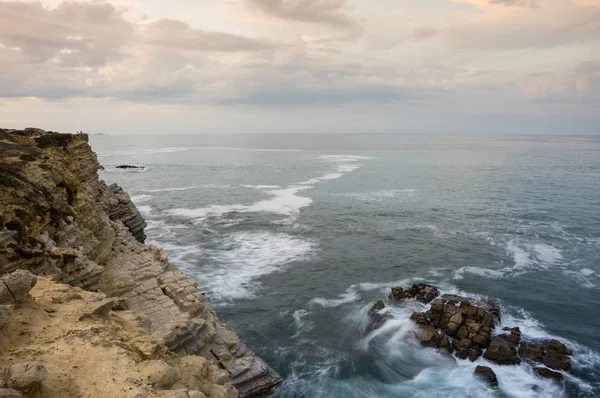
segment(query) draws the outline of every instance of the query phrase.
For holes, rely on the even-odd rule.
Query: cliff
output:
[[[26,270],[39,277],[28,299],[0,304],[0,333],[0,368],[10,366],[18,359],[26,360],[44,358],[49,378],[42,383],[35,396],[49,396],[53,375],[64,371],[51,353],[52,343],[68,345],[73,336],[67,333],[66,327],[96,332],[99,343],[116,352],[112,361],[110,357],[96,359],[98,366],[121,366],[119,377],[131,373],[142,375],[157,367],[171,376],[172,383],[157,383],[141,376],[139,384],[119,392],[92,388],[77,384],[76,373],[81,373],[81,380],[101,382],[83,372],[85,361],[80,358],[78,367],[69,369],[72,391],[79,391],[74,395],[64,392],[59,396],[188,397],[249,397],[266,395],[282,378],[221,323],[194,282],[170,263],[165,252],[156,247],[143,244],[145,222],[125,192],[116,185],[108,186],[98,178],[99,162],[87,142],[87,136],[52,133],[36,129],[0,130],[0,275],[8,275],[17,270]],[[37,325],[26,330],[37,349],[28,349],[19,333],[21,322]],[[87,339],[69,345],[83,350],[70,355],[85,357],[87,352],[95,352]],[[98,313],[90,312],[90,306],[102,308]],[[106,379],[106,386],[119,382]],[[22,320],[23,314],[29,314],[31,320]],[[44,337],[55,333],[54,340]],[[162,395],[168,391],[180,395]],[[41,334],[36,341],[35,329]],[[39,346],[40,341],[46,341],[46,346]],[[130,375],[129,380],[139,380]]]

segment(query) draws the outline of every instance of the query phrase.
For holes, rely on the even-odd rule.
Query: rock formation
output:
[[[534,370],[539,376],[560,381],[563,377],[562,372],[569,372],[573,369],[569,357],[572,353],[565,345],[557,340],[543,341],[524,341],[519,327],[504,328],[503,332],[493,337],[493,332],[500,319],[500,308],[492,301],[475,299],[453,295],[439,295],[438,289],[434,286],[426,284],[415,284],[406,290],[401,287],[393,287],[389,296],[390,305],[398,305],[404,300],[415,300],[425,304],[432,303],[426,312],[413,312],[410,318],[417,326],[411,335],[424,346],[434,348],[445,354],[453,354],[459,359],[467,359],[473,362],[480,357],[500,365],[515,365],[525,361],[534,366]],[[367,313],[367,333],[382,326],[389,319],[382,311],[386,304],[381,300]],[[496,386],[498,382],[491,369],[479,366],[474,373],[491,385]]]
[[[0,130],[0,219],[0,276],[22,270],[82,289],[101,292],[104,297],[101,303],[87,304],[79,315],[82,323],[97,317],[106,317],[111,308],[135,313],[147,327],[147,331],[170,351],[180,356],[199,355],[206,360],[208,372],[205,377],[221,382],[226,378],[244,397],[265,395],[282,380],[278,375],[221,323],[201,292],[197,290],[195,282],[169,263],[166,253],[156,247],[143,244],[145,222],[125,192],[116,185],[108,186],[98,178],[99,163],[87,142],[87,136],[50,133],[38,129]],[[150,359],[158,346],[144,342],[139,342],[139,351]],[[0,303],[0,321],[8,319],[11,303]],[[163,381],[148,385],[161,388],[168,384]]]

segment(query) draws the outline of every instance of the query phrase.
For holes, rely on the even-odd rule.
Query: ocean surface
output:
[[[146,218],[148,241],[169,251],[172,262],[197,281],[224,322],[286,379],[274,397],[550,397],[600,397],[600,137],[377,135],[186,135],[158,136],[92,136],[89,141],[105,168],[100,177],[123,186]],[[480,358],[475,362],[450,360],[410,340],[410,312],[423,307],[415,302],[389,308],[394,318],[374,334],[364,335],[366,311],[379,299],[386,299],[392,285],[408,286],[418,280],[436,284],[442,291],[490,298],[502,305],[502,326],[518,326],[527,338],[557,337],[573,349],[574,371],[564,386],[536,377],[528,365],[496,366]],[[471,374],[476,364],[490,365],[499,376],[499,390],[489,389]],[[115,169],[122,163],[146,166],[143,171]]]

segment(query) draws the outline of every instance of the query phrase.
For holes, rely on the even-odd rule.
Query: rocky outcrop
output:
[[[128,228],[130,232],[137,241],[144,243],[146,236],[144,230],[146,226],[145,220],[130,199],[127,193],[120,187],[116,184],[111,184],[108,188],[112,194],[106,196],[103,202],[104,208],[110,219],[114,221],[121,221]]]
[[[108,186],[98,178],[99,163],[87,142],[87,136],[49,133],[29,129],[21,131],[0,130],[0,202],[4,204],[0,209],[0,275],[24,269],[36,275],[50,276],[56,281],[89,290],[101,291],[111,301],[89,306],[82,319],[106,316],[111,307],[131,311],[146,320],[149,331],[171,351],[181,356],[200,355],[212,365],[227,372],[229,379],[242,396],[264,395],[280,382],[282,378],[220,322],[194,281],[170,264],[165,252],[155,247],[143,244],[145,222],[125,192],[116,185]],[[150,355],[157,346],[140,342],[140,350]],[[5,312],[2,306],[0,315]]]
[[[29,292],[35,285],[37,278],[31,272],[23,270],[17,270],[9,274],[6,274],[0,277],[0,327],[2,327],[12,313],[16,304],[20,303],[27,297]]]
[[[394,287],[389,295],[390,305],[401,305],[403,300],[413,299],[426,304],[431,302],[429,309],[424,312],[413,312],[410,318],[417,326],[410,335],[426,347],[434,348],[444,354],[453,354],[459,359],[475,361],[480,357],[500,365],[515,365],[525,361],[531,364],[535,373],[541,377],[561,380],[563,376],[562,372],[569,372],[573,369],[569,357],[572,353],[564,344],[557,340],[541,341],[524,340],[521,331],[518,327],[504,328],[500,334],[493,336],[493,332],[500,319],[500,307],[490,300],[481,300],[453,295],[439,295],[438,289],[434,286],[426,284],[415,284],[407,291],[400,287]],[[386,304],[380,300],[367,314],[367,333],[382,326],[388,319],[382,311]],[[492,386],[499,385],[496,376],[490,368],[479,366],[474,373]]]

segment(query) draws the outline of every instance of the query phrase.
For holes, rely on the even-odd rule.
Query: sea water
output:
[[[171,261],[195,279],[226,324],[286,379],[273,396],[279,397],[600,397],[600,137],[380,135],[208,135],[184,136],[171,134],[161,136],[91,137],[91,144],[105,169],[100,176],[125,188],[146,219],[148,242],[169,251]],[[448,358],[412,342],[410,314],[426,307],[414,301],[386,308],[392,318],[381,329],[365,336],[365,314],[376,300],[387,298],[391,286],[407,286],[420,280],[435,284],[444,292],[493,299],[502,306],[502,327],[519,326],[525,338],[557,338],[572,347],[574,371],[564,386],[535,376],[529,365],[497,366],[479,358],[475,363]],[[499,389],[490,389],[471,374],[478,364],[490,365],[499,377]],[[140,164],[144,170],[115,169],[118,164]]]

